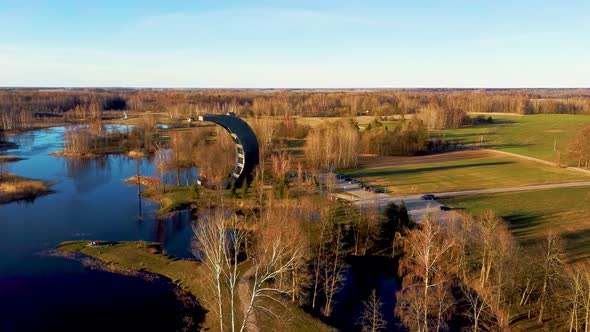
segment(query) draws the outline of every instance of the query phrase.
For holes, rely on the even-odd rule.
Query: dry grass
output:
[[[24,158],[21,158],[16,156],[8,155],[3,155],[5,156],[0,156],[0,163],[5,163],[16,162],[22,160],[24,160]]]
[[[21,200],[31,200],[42,195],[50,193],[49,184],[45,182],[23,178],[12,174],[4,174],[0,179],[0,204]]]
[[[143,151],[139,150],[132,150],[128,152],[128,156],[132,158],[141,158],[145,156],[145,153]]]
[[[158,178],[154,177],[144,176],[139,176],[139,182],[140,184],[149,188],[155,188],[159,186],[159,182]],[[124,182],[130,184],[137,185],[138,179],[137,175],[135,175],[125,179]]]
[[[98,158],[100,155],[95,154],[91,153],[81,153],[75,152],[57,151],[59,152],[55,152],[49,153],[49,155],[58,157],[73,158]]]

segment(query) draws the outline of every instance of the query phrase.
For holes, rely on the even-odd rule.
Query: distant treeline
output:
[[[363,114],[376,115],[411,114],[432,110],[450,112],[451,116],[445,116],[452,126],[456,126],[461,114],[468,112],[506,112],[524,114],[551,113],[574,114],[590,113],[590,89],[578,89],[460,90],[352,90],[348,91],[308,90],[159,90],[107,89],[43,90],[23,89],[0,89],[0,128],[8,130],[23,127],[34,118],[45,118],[65,115],[71,118],[94,118],[100,116],[102,111],[115,110],[150,111],[166,112],[173,117],[183,117],[205,112],[220,113],[233,111],[242,116],[347,116]],[[429,126],[447,126],[446,122]]]

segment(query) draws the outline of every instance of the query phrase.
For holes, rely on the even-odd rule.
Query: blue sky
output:
[[[401,1],[306,1],[222,1],[187,0],[179,1],[82,1],[0,0],[0,86],[98,86],[153,87],[351,88],[356,87],[590,87],[590,1],[548,1],[512,0],[478,1],[433,0]]]

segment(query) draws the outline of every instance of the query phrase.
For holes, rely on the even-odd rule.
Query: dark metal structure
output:
[[[227,188],[233,185],[235,189],[244,185],[244,180],[249,187],[254,178],[253,172],[259,161],[259,148],[257,139],[255,134],[249,125],[243,120],[231,113],[226,115],[207,115],[199,116],[198,120],[210,122],[214,123],[222,127],[229,132],[235,144],[236,152],[236,164],[228,181]]]

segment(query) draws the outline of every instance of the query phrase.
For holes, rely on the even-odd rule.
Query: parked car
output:
[[[352,179],[350,178],[344,178],[344,181],[348,183],[352,183]]]
[[[361,184],[361,181],[357,179],[353,179],[352,178],[351,183],[356,184]]]
[[[385,193],[385,190],[382,188],[373,188],[372,192],[373,191],[375,193]]]
[[[452,208],[444,205],[441,205],[440,208],[441,211],[448,211],[452,210]]]
[[[421,198],[423,200],[433,200],[435,199],[435,195],[433,194],[424,194],[426,195],[422,195]]]

